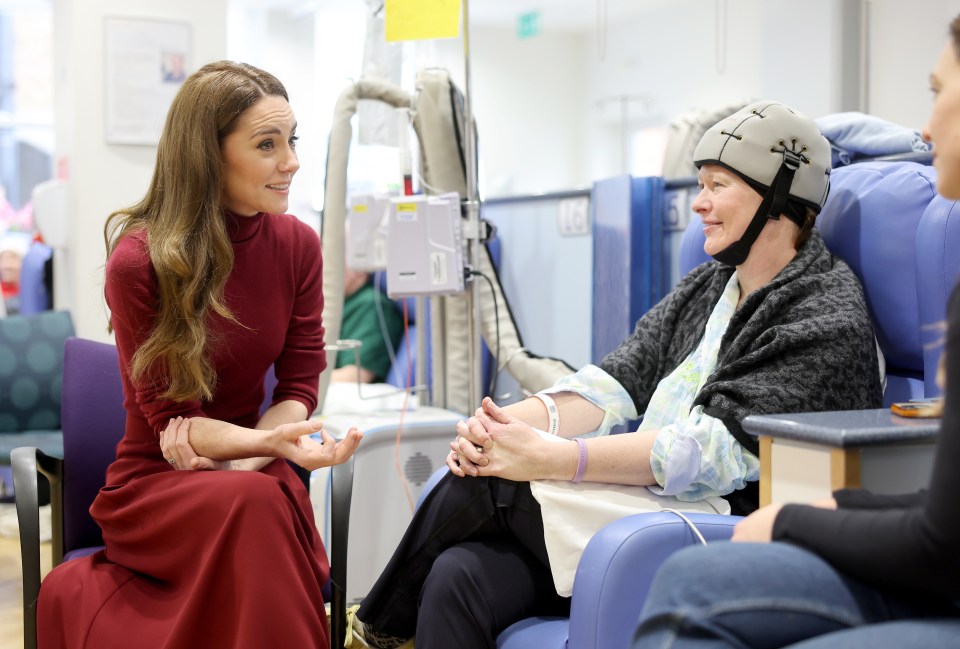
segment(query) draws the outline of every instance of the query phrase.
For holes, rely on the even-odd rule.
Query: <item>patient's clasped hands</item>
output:
[[[570,479],[564,474],[569,460],[565,455],[576,456],[575,443],[558,444],[544,439],[534,428],[514,417],[498,406],[489,398],[485,398],[473,417],[457,423],[457,438],[451,442],[446,462],[452,473],[460,477],[494,476],[516,481],[528,481],[538,479]]]

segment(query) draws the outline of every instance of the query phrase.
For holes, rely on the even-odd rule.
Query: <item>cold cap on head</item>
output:
[[[826,200],[830,188],[831,154],[830,144],[823,136],[813,119],[781,103],[773,101],[760,101],[747,106],[719,122],[705,132],[694,152],[694,163],[698,168],[705,164],[717,164],[729,168],[755,187],[762,194],[768,190],[785,162],[795,161],[797,165],[787,197],[819,212]]]

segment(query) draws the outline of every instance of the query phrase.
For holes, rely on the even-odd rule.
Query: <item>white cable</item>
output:
[[[689,518],[679,511],[669,508],[665,508],[661,511],[673,513],[682,519],[693,532],[699,540],[701,544],[706,545],[707,542],[697,527]]]

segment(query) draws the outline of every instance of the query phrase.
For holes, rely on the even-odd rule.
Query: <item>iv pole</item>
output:
[[[464,104],[464,132],[466,167],[466,180],[467,194],[465,198],[466,216],[466,238],[468,245],[468,258],[471,269],[477,270],[480,266],[480,205],[478,196],[474,123],[472,112],[469,24],[469,0],[463,0],[462,16],[465,71]],[[481,339],[480,288],[477,276],[472,276],[466,299],[468,311],[468,364],[470,368],[468,386],[469,403],[479,407],[482,397]]]

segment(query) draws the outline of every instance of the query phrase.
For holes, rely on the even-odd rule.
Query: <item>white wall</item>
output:
[[[946,39],[947,22],[960,12],[960,0],[733,0],[726,1],[674,0],[667,3],[651,3],[638,15],[611,21],[603,31],[590,21],[578,32],[545,29],[539,36],[519,42],[510,27],[476,26],[472,28],[473,87],[489,196],[578,186],[624,172],[623,135],[645,128],[666,126],[675,115],[695,107],[715,107],[751,98],[775,98],[816,117],[839,111],[862,109],[893,122],[920,129],[931,106],[926,80]],[[436,60],[462,76],[461,41],[437,41]],[[861,68],[861,16],[867,25],[868,66]]]
[[[522,40],[517,38],[512,28],[479,27],[471,30],[474,107],[480,140],[479,147],[484,173],[484,194],[498,196],[566,189],[583,183],[586,166],[583,161],[584,135],[575,125],[582,123],[586,109],[584,99],[588,67],[583,56],[585,36],[575,32],[545,33],[538,37]]]
[[[948,24],[960,11],[960,0],[873,0],[867,4],[866,18],[870,34],[868,41],[868,85],[866,109],[872,114],[887,120],[919,129],[925,125],[932,102],[928,79],[948,38]]]
[[[143,196],[152,173],[155,154],[154,146],[111,145],[105,144],[104,16],[174,20],[188,23],[192,29],[192,68],[226,55],[226,0],[168,0],[162,3],[149,0],[54,0],[57,159],[69,169],[68,203],[69,207],[68,303],[57,306],[71,308],[78,336],[108,341],[106,313],[102,292],[104,256],[103,227],[108,213],[134,202]]]
[[[228,58],[249,63],[268,71],[278,77],[287,90],[291,105],[298,122],[298,155],[301,167],[291,187],[289,211],[317,227],[320,218],[313,208],[314,188],[323,183],[324,149],[320,146],[328,135],[326,130],[317,129],[318,89],[314,63],[314,20],[312,14],[291,13],[246,6],[231,8],[227,49]]]
[[[478,131],[482,193],[486,196],[539,193],[570,188],[585,182],[584,135],[578,125],[584,120],[586,105],[584,99],[587,71],[583,56],[584,34],[574,31],[558,31],[527,39],[519,39],[512,27],[477,25],[470,29],[472,103]],[[464,52],[461,39],[437,40],[420,54],[420,63],[446,68],[461,89],[465,89]]]

